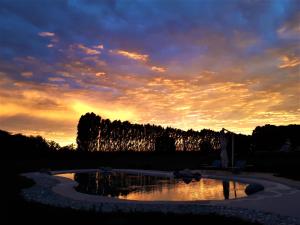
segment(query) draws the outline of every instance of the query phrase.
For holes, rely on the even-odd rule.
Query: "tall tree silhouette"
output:
[[[170,143],[174,141],[176,151],[199,151],[208,154],[218,152],[220,148],[219,137],[219,132],[207,129],[204,129],[199,132],[191,129],[187,131],[170,127],[164,128],[160,126],[148,124],[132,124],[128,121],[123,121],[117,120],[111,121],[108,119],[104,119],[92,113],[88,113],[80,118],[78,126],[78,134],[77,141],[79,151],[103,151],[108,152],[131,151],[139,151],[137,152],[145,151],[149,152],[158,150],[157,145],[160,146],[159,149],[166,149],[159,144],[164,138],[166,139],[163,142],[170,144],[168,148],[173,149]],[[240,136],[248,140],[250,140],[248,136],[242,135]],[[243,146],[244,151],[247,151],[248,147],[247,146]],[[236,152],[238,152],[238,148],[236,148]],[[168,137],[165,137],[166,133]]]
[[[77,139],[78,151],[85,152],[89,152],[98,151],[99,146],[100,130],[101,121],[101,117],[93,113],[86,113],[85,115],[81,116],[77,127]]]
[[[165,132],[160,136],[156,138],[155,143],[155,151],[160,152],[175,152],[176,150],[175,142],[174,138],[170,137],[167,132]]]

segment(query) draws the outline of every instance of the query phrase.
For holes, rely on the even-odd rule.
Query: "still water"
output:
[[[239,198],[247,196],[245,192],[246,184],[234,181],[225,181],[217,179],[203,178],[196,180],[183,181],[182,179],[176,179],[168,177],[151,176],[142,174],[132,174],[117,172],[109,173],[91,172],[89,173],[68,173],[55,175],[72,179],[78,182],[78,185],[75,189],[79,192],[95,195],[97,195],[129,200],[152,201],[184,201],[207,200],[222,200]]]

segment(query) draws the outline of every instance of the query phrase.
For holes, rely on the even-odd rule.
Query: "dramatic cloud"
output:
[[[250,133],[258,125],[300,123],[300,41],[299,14],[300,6],[297,0],[277,1],[217,1],[180,0],[166,1],[157,0],[147,1],[124,0],[120,1],[42,1],[29,0],[25,1],[2,1],[0,19],[0,129],[29,134],[39,134],[64,144],[75,142],[76,126],[80,115],[92,110],[105,118],[127,120],[140,123],[153,123],[185,129],[196,129],[209,128],[218,130],[224,127],[237,132]]]

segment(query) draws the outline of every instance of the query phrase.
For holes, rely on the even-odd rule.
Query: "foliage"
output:
[[[300,140],[299,136],[300,132],[300,127],[299,125],[277,126],[266,124],[268,125],[263,126],[259,126],[255,128],[252,134],[254,151],[279,151],[283,144],[288,140],[291,142],[291,150],[296,150],[300,145]]]
[[[83,135],[88,135],[89,130],[88,126],[91,126],[94,134],[90,140],[92,141],[93,151],[114,152],[124,151],[125,152],[132,151],[143,152],[141,151],[150,152],[157,151],[168,152],[173,151],[173,141],[175,146],[175,151],[199,151],[205,154],[210,154],[218,152],[220,148],[219,137],[220,133],[209,129],[204,129],[199,132],[191,129],[187,131],[170,127],[164,128],[161,126],[146,124],[132,124],[127,121],[122,122],[119,120],[110,121],[109,119],[101,119],[101,117],[94,114],[86,114],[80,118],[78,129],[78,134]],[[235,148],[235,153],[240,154],[246,154],[250,148],[251,138],[252,137],[240,134],[235,134],[236,141]],[[86,126],[81,127],[81,125],[83,118],[86,120],[90,119]],[[84,148],[88,148],[87,146],[89,141],[83,142]],[[83,140],[89,140],[86,136]],[[100,130],[98,135],[97,126]],[[227,134],[231,141],[230,134]],[[94,125],[92,121],[96,121]],[[81,149],[78,144],[78,149]],[[98,123],[100,119],[100,126]],[[230,148],[230,141],[228,146]]]
[[[61,150],[68,151],[74,150],[74,146],[66,146],[62,147],[57,143],[53,141],[46,141],[43,137],[39,136],[27,136],[20,134],[12,134],[6,131],[0,130],[0,142],[1,156],[5,158],[29,158],[43,156],[48,155],[54,153],[61,152]]]
[[[176,150],[175,142],[174,138],[170,137],[169,136],[167,133],[164,133],[164,134],[156,138],[155,145],[155,151],[160,152],[175,152]]]
[[[99,151],[109,152],[130,151],[139,151],[137,152],[147,151],[148,152],[155,151],[156,147],[157,141],[162,136],[166,134],[175,141],[175,145],[176,151],[200,151],[200,142],[205,140],[211,143],[211,147],[210,151],[215,151],[219,149],[219,145],[218,132],[206,129],[200,132],[192,130],[184,131],[180,129],[172,128],[168,127],[164,128],[161,126],[146,124],[132,124],[127,121],[122,122],[119,120],[115,120],[111,122],[109,119],[101,119],[100,124]]]
[[[219,138],[219,132],[207,129],[199,131],[190,130],[184,131],[179,129],[147,124],[133,124],[127,121],[122,122],[119,120],[111,121],[107,119],[103,119],[99,116],[93,113],[88,113],[80,117],[78,128],[78,134],[77,138],[78,152],[84,153],[89,152],[156,152],[174,152],[174,145],[177,152],[198,152],[203,155],[218,156],[220,147]],[[251,136],[239,134],[234,134],[234,140],[235,158],[246,158],[255,152],[278,152],[287,139],[291,142],[291,151],[299,151],[300,141],[297,135],[300,133],[300,125],[294,125],[282,126],[266,125],[261,127],[256,127]],[[12,134],[6,131],[0,130],[0,143],[1,155],[10,157],[23,158],[37,157],[54,153],[59,154],[63,152],[70,156],[76,148],[74,144],[62,147],[54,141],[48,141],[40,136],[25,136],[21,134]],[[227,133],[229,158],[231,158],[231,134]],[[163,147],[164,145],[169,147]]]
[[[99,149],[99,145],[100,125],[101,117],[98,116],[93,113],[86,113],[85,115],[81,116],[78,125],[77,139],[78,151],[86,152],[89,151],[94,152],[92,151],[96,151]]]

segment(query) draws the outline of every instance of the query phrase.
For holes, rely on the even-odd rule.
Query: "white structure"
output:
[[[220,139],[221,151],[220,155],[221,159],[221,164],[222,168],[228,168],[229,160],[228,161],[227,145],[228,141],[224,133],[221,132]]]

